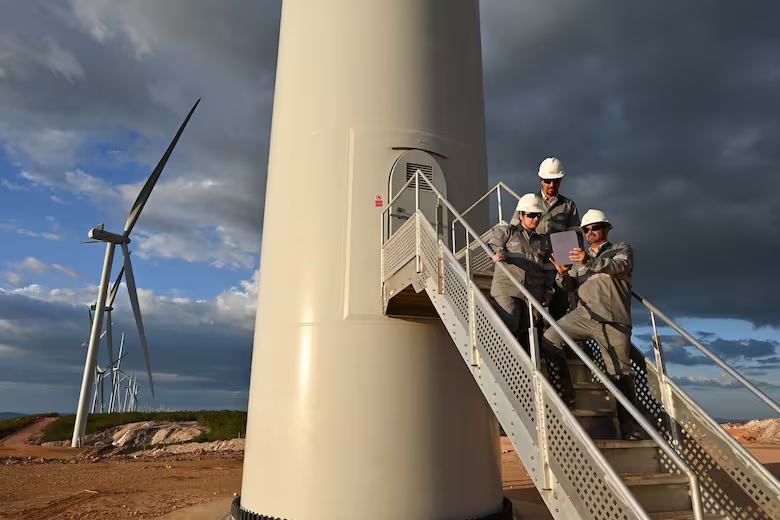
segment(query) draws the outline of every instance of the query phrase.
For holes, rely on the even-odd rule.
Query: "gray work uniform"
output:
[[[576,205],[573,200],[559,194],[549,203],[543,193],[539,192],[534,195],[542,204],[546,211],[542,215],[539,223],[535,231],[540,234],[548,234],[552,232],[557,232],[571,230],[579,231],[581,220]],[[515,211],[510,224],[514,225],[519,224],[520,220],[519,212]]]
[[[546,196],[541,191],[534,194],[546,211],[543,213],[536,231],[541,234],[546,234],[570,230],[579,231],[581,221],[577,207],[574,201],[560,194],[548,202]],[[556,319],[561,318],[567,311],[570,305],[575,306],[574,302],[569,300],[569,295],[566,291],[555,286],[555,277],[557,272],[551,263],[547,263],[545,267],[549,278],[549,283],[556,288],[550,300],[549,313]],[[515,218],[519,220],[519,214]]]
[[[581,221],[575,202],[559,193],[552,201],[548,203],[546,198],[541,192],[534,194],[546,209],[546,213],[543,213],[536,231],[541,234],[546,234],[556,232],[571,230],[579,230]]]
[[[530,293],[537,301],[542,301],[552,293],[552,287],[543,269],[550,255],[549,240],[534,231],[529,232],[520,226],[501,225],[495,228],[487,242],[496,254],[503,253],[505,257],[505,266]],[[521,324],[528,326],[527,308],[524,303],[524,296],[520,290],[503,272],[500,268],[495,268],[491,288],[491,295],[499,306],[497,310],[512,332],[516,333]]]
[[[621,242],[614,244],[606,241],[595,254],[590,248],[587,249],[588,257],[585,264],[574,264],[566,275],[556,275],[556,281],[559,286],[571,292],[576,291],[577,307],[557,321],[561,328],[575,341],[582,341],[593,338],[601,345],[607,371],[612,375],[632,375],[629,356],[632,325],[631,316],[633,253],[630,245]],[[562,347],[563,341],[559,334],[551,328],[545,332],[544,337],[556,347]]]

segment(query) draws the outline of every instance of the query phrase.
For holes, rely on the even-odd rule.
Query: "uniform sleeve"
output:
[[[571,203],[572,209],[569,215],[569,221],[567,226],[567,230],[578,230],[581,224],[581,220],[576,204],[572,201]]]
[[[621,243],[616,246],[617,252],[613,257],[601,257],[597,258],[589,257],[584,265],[587,270],[596,273],[605,273],[619,279],[632,274],[633,266],[633,252],[629,244]]]
[[[505,253],[506,251],[505,247],[510,235],[510,227],[502,225],[495,228],[488,239],[487,243],[491,248],[493,250],[494,254]]]
[[[578,280],[570,274],[571,270],[570,272],[564,275],[556,272],[555,280],[557,285],[561,288],[568,292],[572,292],[575,291],[578,285]]]

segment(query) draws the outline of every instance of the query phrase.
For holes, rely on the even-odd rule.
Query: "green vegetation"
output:
[[[88,415],[86,433],[90,434],[126,424],[147,421],[165,421],[172,422],[197,421],[199,425],[207,427],[209,431],[200,435],[193,441],[204,442],[233,439],[238,436],[245,437],[247,412],[223,410],[221,411],[164,412],[154,412],[150,413],[134,412]],[[44,430],[41,442],[59,441],[71,439],[75,421],[75,416],[61,416]]]
[[[45,414],[25,416],[19,417],[12,419],[0,421],[0,439],[12,434],[36,422],[40,417],[53,417],[59,415],[55,413],[50,414]]]

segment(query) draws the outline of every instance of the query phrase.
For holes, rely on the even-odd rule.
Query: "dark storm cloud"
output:
[[[702,338],[701,343],[717,356],[735,366],[742,367],[748,367],[750,363],[759,363],[763,366],[769,368],[780,360],[777,355],[778,342],[770,340],[756,340],[752,339],[734,340],[728,340],[720,338],[713,334],[707,334],[706,339]],[[660,337],[664,352],[666,363],[690,366],[697,365],[708,365],[714,363],[686,340],[679,336],[664,336]],[[652,335],[638,335],[637,339],[646,344],[643,350],[652,352]],[[732,363],[735,361],[741,362],[738,364]]]
[[[763,267],[780,255],[780,201],[775,195],[780,187],[780,150],[775,143],[780,127],[776,109],[780,104],[780,33],[776,29],[780,6],[772,3],[690,2],[629,3],[597,1],[579,7],[567,1],[539,2],[515,4],[483,2],[488,140],[492,181],[506,180],[521,193],[537,189],[536,169],[543,158],[554,154],[563,160],[568,174],[561,191],[575,199],[583,212],[592,206],[605,210],[615,224],[613,238],[630,242],[636,250],[635,288],[664,310],[675,315],[743,318],[759,324],[780,324],[775,298],[780,282]]]

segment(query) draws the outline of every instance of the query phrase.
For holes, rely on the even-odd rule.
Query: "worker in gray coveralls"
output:
[[[544,267],[551,255],[549,240],[535,231],[544,209],[535,194],[526,194],[519,201],[516,208],[518,225],[501,225],[494,230],[487,242],[495,254],[492,261],[497,262],[505,261],[507,268],[539,303],[548,304],[552,294],[552,280],[546,273]],[[531,324],[525,297],[517,286],[499,269],[495,269],[491,287],[491,295],[495,301],[498,314],[527,351],[529,350],[528,330]],[[573,391],[570,384],[564,391],[564,398],[568,404],[573,401]],[[545,348],[545,355],[560,356],[559,351],[555,349]],[[568,373],[564,358],[559,363],[568,380]],[[541,319],[537,316],[536,322],[537,330],[541,332]]]
[[[633,254],[631,246],[623,242],[611,243],[608,239],[611,224],[602,211],[591,209],[582,217],[582,229],[590,246],[587,250],[575,249],[570,252],[569,260],[576,263],[567,266],[556,264],[554,256],[551,260],[557,271],[556,281],[559,286],[570,292],[576,292],[577,306],[557,321],[561,328],[574,342],[594,339],[599,343],[608,374],[618,388],[632,403],[636,402],[633,371],[630,360],[632,322],[631,316]],[[642,438],[638,424],[623,406],[618,405],[618,420],[620,424],[621,435],[624,440],[637,440]],[[562,337],[551,327],[543,336],[555,348],[562,349],[564,344]]]
[[[564,173],[561,161],[557,158],[551,157],[544,160],[540,165],[538,170],[541,186],[541,190],[535,194],[543,209],[541,218],[535,232],[541,235],[571,230],[579,231],[580,225],[580,219],[577,207],[574,201],[559,193],[559,191]],[[570,304],[569,294],[564,290],[556,287],[554,282],[556,271],[552,264],[546,263],[547,274],[550,279],[549,283],[555,288],[549,307],[549,312],[556,321],[566,313]],[[511,224],[516,224],[517,220],[512,219]]]

